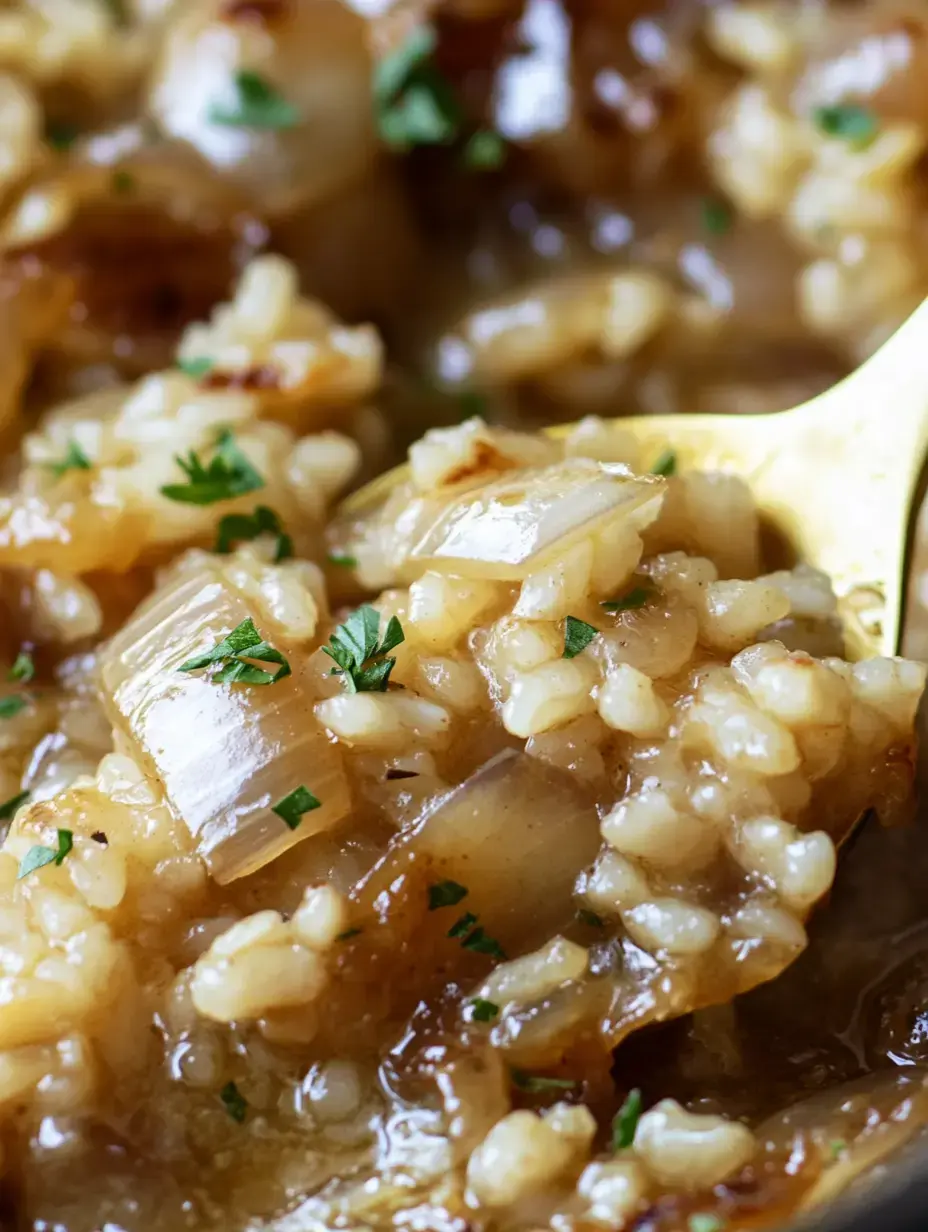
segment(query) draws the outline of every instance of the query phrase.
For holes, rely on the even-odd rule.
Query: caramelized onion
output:
[[[178,672],[182,662],[209,649],[250,616],[261,630],[262,621],[224,579],[220,566],[207,567],[156,593],[109,644],[101,659],[105,703],[116,728],[128,738],[163,784],[169,804],[189,828],[214,878],[222,884],[258,869],[302,839],[331,827],[349,810],[349,794],[340,754],[315,720],[307,652],[275,632],[272,643],[288,658],[293,676],[267,687],[215,683],[203,672]],[[302,784],[321,801],[321,807],[305,814],[293,831],[272,811],[272,807]]]

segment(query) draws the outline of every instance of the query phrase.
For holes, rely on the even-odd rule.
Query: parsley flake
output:
[[[49,468],[58,479],[68,471],[77,469],[82,470],[92,470],[92,464],[78,444],[73,439],[68,442],[67,450],[64,457],[61,461],[48,464]]]
[[[127,195],[133,192],[136,186],[136,181],[134,176],[126,170],[115,170],[111,179],[111,188],[115,195]]]
[[[435,30],[429,25],[421,25],[414,29],[404,44],[382,59],[375,69],[373,89],[379,133],[387,145],[402,152],[416,146],[451,143],[457,136],[460,126],[460,112],[452,89],[434,65],[432,57],[436,44]]]
[[[462,941],[462,947],[473,952],[482,954],[502,961],[506,959],[506,955],[498,941],[487,935],[482,927],[478,926],[467,936]]]
[[[469,894],[467,888],[452,880],[446,880],[429,886],[429,910],[431,911],[458,904]]]
[[[722,235],[730,230],[733,220],[732,211],[726,203],[716,198],[707,198],[702,202],[701,209],[702,224],[706,231],[713,235]]]
[[[616,613],[628,610],[640,609],[651,599],[653,592],[649,587],[639,586],[633,588],[624,595],[615,600],[602,602],[600,606],[609,613]]]
[[[199,379],[208,374],[211,370],[213,366],[213,360],[207,357],[195,357],[187,359],[178,358],[175,365],[186,375],[194,379]]]
[[[231,89],[225,99],[212,103],[208,110],[208,118],[211,123],[228,127],[237,127],[267,130],[285,130],[294,128],[300,121],[299,111],[259,74],[249,70],[239,70],[232,75]]]
[[[295,830],[300,824],[303,814],[321,807],[321,803],[305,786],[300,785],[271,808],[275,814],[282,818],[290,830]]]
[[[446,935],[450,938],[456,939],[465,936],[477,922],[477,917],[474,913],[467,912],[456,921],[448,931]]]
[[[494,170],[499,168],[506,159],[506,145],[501,135],[493,130],[479,130],[471,136],[464,147],[463,158],[466,165],[473,170]]]
[[[342,676],[348,692],[386,691],[391,673],[396,661],[395,657],[386,657],[392,649],[404,642],[405,638],[401,625],[396,616],[390,616],[382,641],[380,637],[380,614],[368,603],[353,611],[344,623],[340,624],[329,638],[329,645],[321,648],[337,665],[329,674]]]
[[[605,921],[596,913],[586,908],[582,908],[577,911],[578,920],[586,926],[594,928],[601,928],[605,927]]]
[[[35,674],[35,667],[33,657],[27,652],[20,652],[17,657],[7,675],[8,681],[15,681],[28,682],[32,680]]]
[[[575,1088],[577,1084],[574,1080],[562,1079],[540,1075],[534,1075],[520,1069],[512,1069],[510,1072],[513,1083],[517,1088],[528,1093],[540,1093],[551,1090],[566,1090]]]
[[[216,683],[271,685],[292,674],[290,665],[282,653],[263,640],[252,620],[248,617],[209,651],[188,660],[179,666],[178,671],[189,672],[216,665],[223,665],[209,678]],[[249,659],[280,665],[275,672],[268,672],[249,663]]]
[[[358,563],[357,559],[352,555],[345,553],[331,553],[327,555],[327,561],[331,564],[340,567],[353,569],[357,567]]]
[[[669,448],[661,453],[650,472],[656,476],[671,477],[676,474],[677,464],[677,457],[676,453],[673,449]]]
[[[642,1098],[640,1089],[635,1088],[630,1091],[613,1119],[611,1144],[613,1151],[629,1148],[633,1143],[637,1127],[642,1111]]]
[[[696,1213],[689,1216],[687,1228],[689,1232],[720,1232],[725,1226],[725,1220],[719,1216],[711,1213]]]
[[[0,805],[0,820],[9,820],[13,817],[20,806],[30,797],[30,791],[23,791]]]
[[[595,627],[573,616],[567,615],[565,623],[565,640],[562,658],[571,659],[581,653],[595,638],[599,632]]]
[[[17,875],[17,880],[22,879],[32,872],[51,863],[60,866],[73,847],[73,832],[65,829],[57,829],[57,848],[51,848],[40,845],[33,846],[22,859]]]
[[[235,1082],[230,1080],[220,1091],[220,1099],[229,1115],[233,1120],[240,1124],[245,1121],[247,1112],[248,1104],[246,1099],[240,1092]]]
[[[13,717],[27,707],[27,703],[26,699],[18,695],[10,695],[0,699],[0,719],[8,719]]]
[[[828,1150],[831,1161],[836,1161],[847,1149],[847,1142],[842,1139],[834,1139],[828,1145]]]
[[[75,126],[65,122],[49,121],[46,126],[45,134],[46,140],[57,152],[67,152],[79,136],[79,129]]]
[[[471,1020],[482,1022],[490,1022],[500,1013],[500,1007],[496,1004],[488,1000],[479,997],[474,999],[470,1002]]]
[[[223,517],[219,523],[214,551],[220,554],[230,554],[236,541],[251,541],[263,534],[272,534],[276,536],[276,547],[274,561],[279,562],[293,556],[293,545],[290,536],[284,532],[278,516],[273,510],[265,506],[257,506],[253,514],[230,514]]]
[[[264,487],[264,479],[237,446],[230,431],[224,430],[217,439],[215,455],[206,467],[194,451],[190,451],[187,458],[176,457],[177,463],[187,477],[187,483],[161,486],[160,492],[167,498],[182,503],[205,505],[233,498]]]
[[[851,103],[817,107],[813,114],[814,123],[825,135],[844,140],[856,150],[864,150],[874,141],[879,131],[879,122],[876,113],[858,104]]]

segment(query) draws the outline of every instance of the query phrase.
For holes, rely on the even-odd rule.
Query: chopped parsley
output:
[[[30,796],[30,792],[27,790],[16,795],[0,805],[0,820],[10,820],[15,814],[17,810]]]
[[[567,615],[565,623],[565,640],[562,658],[571,659],[581,653],[595,638],[599,632],[595,627],[573,616]]]
[[[577,1084],[574,1080],[554,1078],[541,1075],[534,1075],[520,1069],[511,1069],[510,1073],[513,1083],[518,1089],[530,1093],[540,1093],[552,1090],[567,1090],[575,1088]]]
[[[252,621],[249,617],[210,650],[183,663],[177,670],[183,672],[191,672],[215,665],[223,665],[209,677],[215,683],[237,683],[253,685],[271,685],[292,674],[290,665],[282,653],[263,640]],[[246,661],[249,660],[280,665],[275,672],[269,672]]]
[[[828,1150],[831,1161],[836,1161],[847,1149],[847,1142],[842,1139],[834,1139],[828,1145]]]
[[[300,785],[271,808],[275,814],[282,818],[290,830],[295,830],[300,824],[303,815],[320,807],[321,803],[305,786]]]
[[[246,1118],[248,1102],[240,1092],[235,1082],[230,1080],[220,1091],[220,1099],[232,1119],[238,1123],[243,1123]]]
[[[206,505],[233,498],[264,487],[264,479],[237,446],[232,433],[224,429],[217,438],[215,455],[206,467],[194,451],[190,451],[187,458],[176,457],[177,464],[187,477],[187,483],[162,486],[160,490],[165,497],[178,502],[199,505]]]
[[[259,74],[249,70],[239,70],[232,75],[232,88],[226,99],[212,103],[208,110],[208,118],[211,123],[224,126],[269,130],[285,130],[294,128],[300,121],[300,111]]]
[[[213,360],[207,357],[195,357],[188,359],[178,358],[175,365],[186,375],[194,379],[199,379],[208,374],[211,370],[213,366]]]
[[[456,921],[448,931],[446,935],[450,938],[457,939],[465,936],[472,928],[476,923],[478,918],[474,913],[467,912]]]
[[[713,235],[723,235],[730,229],[733,219],[731,210],[726,203],[716,198],[707,198],[702,202],[701,209],[702,222],[706,231]]]
[[[635,1088],[630,1091],[613,1119],[611,1144],[614,1152],[631,1146],[634,1140],[637,1127],[642,1111],[642,1098],[640,1089]]]
[[[452,880],[446,880],[429,886],[429,910],[431,911],[458,904],[469,894],[467,888]]]
[[[23,697],[16,694],[0,698],[0,719],[8,719],[13,717],[27,707],[27,700]]]
[[[8,681],[15,681],[28,682],[32,680],[35,674],[35,667],[33,657],[27,652],[20,652],[7,675]]]
[[[671,477],[676,474],[677,464],[677,457],[676,453],[671,447],[663,451],[660,455],[652,468],[651,473],[658,476],[667,477]]]
[[[813,114],[814,123],[825,135],[837,138],[845,141],[856,150],[866,149],[875,139],[879,131],[879,123],[877,115],[871,110],[859,104],[850,103],[817,107]]]
[[[506,145],[501,135],[493,130],[479,130],[471,136],[464,147],[463,158],[466,165],[473,170],[494,170],[499,168],[506,159]]]
[[[382,641],[380,637],[380,615],[370,604],[364,604],[354,611],[345,622],[339,625],[329,639],[329,645],[321,648],[337,665],[329,674],[342,676],[348,692],[386,691],[391,673],[396,661],[395,657],[386,657],[392,649],[404,642],[405,638],[401,625],[396,616],[390,616]]]
[[[615,600],[601,602],[600,606],[609,613],[614,613],[642,608],[652,598],[653,592],[649,587],[639,586],[634,588]]]
[[[65,122],[49,121],[46,125],[45,136],[48,143],[54,149],[60,152],[67,152],[77,139],[80,131],[76,126]]]
[[[327,559],[330,564],[340,567],[353,569],[357,567],[358,563],[357,559],[352,555],[345,553],[331,553],[327,555]]]
[[[687,1227],[688,1232],[720,1232],[725,1226],[725,1220],[716,1214],[708,1213],[696,1213],[689,1216]]]
[[[375,68],[373,89],[378,129],[383,140],[391,148],[402,151],[418,146],[451,143],[458,136],[461,120],[460,111],[452,89],[431,60],[436,44],[435,30],[425,23],[415,28],[404,44],[382,59]]]
[[[471,1018],[475,1021],[484,1022],[490,1022],[500,1013],[500,1007],[496,1004],[488,1000],[479,997],[474,999],[470,1003]]]
[[[135,190],[136,184],[135,177],[127,171],[123,170],[116,170],[113,174],[111,180],[112,191],[118,195],[126,195],[131,193]]]
[[[17,875],[17,880],[22,879],[32,872],[40,868],[53,863],[59,867],[73,847],[73,832],[66,829],[57,829],[57,848],[51,848],[40,845],[33,846],[22,859]]]
[[[276,536],[276,546],[274,561],[279,562],[293,556],[293,545],[290,536],[284,532],[278,516],[271,508],[262,505],[255,508],[253,514],[230,514],[223,517],[219,523],[214,551],[220,554],[229,554],[233,549],[235,542],[253,540],[263,534],[272,534]]]
[[[88,470],[92,469],[92,463],[77,443],[72,438],[68,443],[64,458],[58,462],[48,463],[49,468],[58,479],[70,470]]]
[[[127,17],[124,0],[103,0],[104,6],[109,9],[114,21],[117,26],[121,26],[125,25],[127,21]]]
[[[580,922],[589,927],[596,928],[601,928],[605,927],[605,922],[597,913],[585,908],[578,909],[577,915]]]
[[[352,927],[336,935],[335,940],[338,941],[344,941],[361,934],[363,930],[359,927]]]

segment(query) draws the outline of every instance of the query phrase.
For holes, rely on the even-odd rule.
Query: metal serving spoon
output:
[[[846,653],[851,660],[896,653],[900,644],[910,523],[919,477],[928,447],[928,303],[927,299],[873,357],[836,386],[807,402],[781,413],[748,416],[714,415],[637,416],[616,420],[617,427],[636,436],[645,456],[657,457],[671,446],[682,468],[735,472],[749,483],[764,523],[802,561],[822,570],[832,579],[845,629]],[[377,506],[408,471],[401,465],[349,496],[339,512],[354,519]],[[567,433],[572,425],[561,425],[548,430],[558,436]]]

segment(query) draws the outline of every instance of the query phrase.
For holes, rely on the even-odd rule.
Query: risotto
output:
[[[928,1123],[928,846],[915,812],[916,716],[927,669],[913,657],[849,661],[830,578],[806,564],[775,564],[744,478],[681,468],[673,446],[647,457],[620,419],[625,412],[779,410],[827,386],[875,349],[928,292],[925,258],[926,14],[901,0],[860,3],[507,0],[6,0],[0,4],[0,601],[0,1229],[9,1232],[735,1232],[783,1226],[906,1146]],[[402,459],[389,479],[348,494]]]

